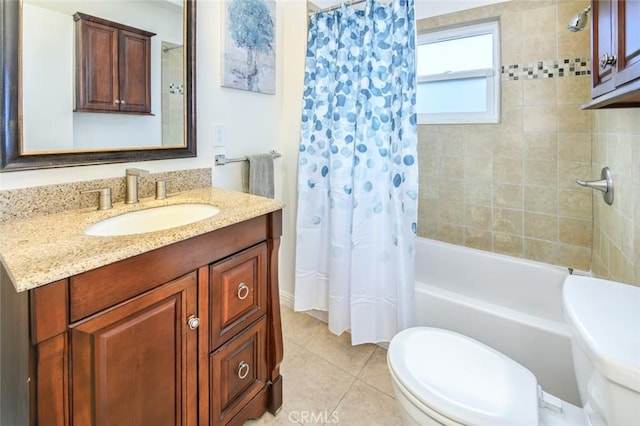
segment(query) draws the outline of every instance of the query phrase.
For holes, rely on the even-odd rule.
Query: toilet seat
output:
[[[423,405],[449,419],[464,424],[502,426],[539,425],[537,380],[531,372],[503,354],[471,338],[448,330],[426,327],[416,327],[399,332],[391,341],[388,352],[388,362],[393,375],[412,396]]]

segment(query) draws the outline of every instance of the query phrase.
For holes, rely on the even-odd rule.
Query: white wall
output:
[[[24,3],[23,8],[24,20],[31,23],[33,30],[23,31],[22,58],[23,92],[22,90],[24,140],[28,142],[28,151],[45,151],[57,147],[61,149],[73,149],[73,66],[74,62],[73,47],[74,26],[72,16]],[[50,84],[53,80],[58,84]]]
[[[279,16],[280,20],[285,22],[283,38],[285,42],[281,56],[284,62],[282,69],[282,78],[285,83],[282,91],[281,134],[281,147],[283,155],[281,162],[281,198],[287,205],[283,213],[283,235],[280,256],[280,290],[284,297],[283,303],[291,302],[294,292],[297,192],[297,176],[302,110],[302,94],[304,83],[304,63],[306,50],[307,32],[307,9],[305,0],[285,0]]]

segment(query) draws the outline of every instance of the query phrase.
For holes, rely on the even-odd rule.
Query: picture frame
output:
[[[223,0],[223,20],[222,77],[221,82],[222,86],[237,89],[266,94],[275,94],[275,78],[276,4],[274,0]]]

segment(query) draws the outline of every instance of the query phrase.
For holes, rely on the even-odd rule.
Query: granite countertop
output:
[[[203,234],[281,209],[285,204],[272,199],[216,188],[202,188],[174,194],[163,200],[151,198],[141,199],[138,204],[115,203],[110,210],[83,209],[0,224],[0,258],[17,291],[22,292],[99,267],[199,235]],[[102,237],[84,235],[85,227],[107,218],[129,212],[155,207],[183,203],[200,203],[211,204],[222,210],[216,216],[190,224],[165,230],[133,235]]]

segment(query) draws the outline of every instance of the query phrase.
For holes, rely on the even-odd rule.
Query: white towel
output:
[[[243,191],[249,193],[256,195],[272,198],[274,197],[274,167],[273,154],[266,154],[248,155],[243,167],[242,181]]]

